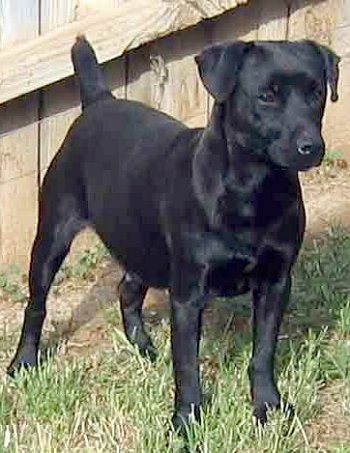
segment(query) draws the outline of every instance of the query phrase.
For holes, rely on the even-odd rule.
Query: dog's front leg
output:
[[[274,377],[274,360],[277,340],[284,309],[288,302],[290,293],[291,281],[290,275],[289,275],[272,284],[267,281],[260,281],[257,288],[253,292],[253,352],[249,368],[249,372],[251,392],[253,407],[253,416],[258,423],[265,424],[267,420],[267,408],[280,408],[280,395]],[[287,410],[292,410],[290,405]]]
[[[185,267],[183,271],[178,270],[176,279],[171,290],[170,298],[171,302],[171,337],[172,353],[175,383],[175,407],[172,422],[175,429],[180,431],[184,434],[186,426],[188,426],[192,419],[198,420],[200,413],[201,392],[200,387],[199,365],[198,358],[201,329],[202,312],[204,305],[203,275]]]
[[[199,305],[195,300],[183,301],[179,301],[174,298],[171,302],[171,338],[173,362],[175,381],[175,409],[172,421],[174,428],[182,430],[189,424],[192,414],[195,420],[199,418],[200,398],[201,400],[198,356],[200,336],[202,310]]]

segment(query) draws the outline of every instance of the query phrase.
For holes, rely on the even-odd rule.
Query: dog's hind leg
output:
[[[20,339],[16,354],[8,369],[8,374],[13,375],[15,371],[22,367],[28,368],[36,365],[40,338],[43,324],[46,314],[46,300],[48,292],[55,276],[68,252],[73,239],[85,224],[75,207],[75,201],[67,198],[57,205],[51,201],[50,205],[42,206],[41,212],[45,212],[45,215],[39,217],[38,231],[32,248],[31,261],[29,273],[29,300],[25,312],[25,316]]]
[[[130,343],[137,346],[141,354],[148,357],[153,361],[156,357],[157,353],[148,334],[146,333],[142,317],[142,306],[148,288],[144,286],[141,280],[137,275],[127,272],[123,277],[118,288],[123,324],[125,333]]]

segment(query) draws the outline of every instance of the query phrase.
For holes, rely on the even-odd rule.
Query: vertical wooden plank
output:
[[[328,149],[340,151],[345,158],[350,160],[350,131],[348,121],[349,114],[350,82],[350,55],[349,51],[350,45],[350,0],[328,0],[328,9],[324,8],[318,13],[324,17],[329,17],[326,22],[323,18],[322,24],[323,36],[328,37],[322,42],[329,46],[341,57],[339,87],[339,99],[337,103],[328,102],[324,122],[324,134]]]
[[[199,78],[194,56],[202,50],[209,42],[206,27],[202,25],[175,34],[143,47],[133,52],[128,56],[127,93],[127,98],[141,101],[149,105],[181,120],[194,127],[205,125],[207,117],[208,95]]]
[[[245,40],[243,41],[253,40],[258,38],[258,30],[261,12],[260,2],[252,1],[246,5],[242,5],[223,15],[211,21],[212,32],[211,30],[212,38],[212,42],[215,43],[231,40]]]
[[[289,23],[288,26],[288,38],[293,40],[296,39],[311,39],[326,45],[330,45],[332,41],[332,36],[335,26],[335,22],[338,0],[325,0],[317,2],[309,0],[296,0],[291,3]]]
[[[35,231],[37,210],[37,187],[38,135],[38,105],[37,94],[34,93],[0,106],[0,266],[5,267],[10,263],[14,262],[26,268],[29,260],[29,252]],[[15,43],[35,37],[38,33],[38,0],[2,0],[1,4],[0,19],[1,28],[0,44],[1,48],[7,47]]]
[[[41,35],[53,29],[71,22],[78,18],[78,14],[79,0],[41,0],[40,19],[40,29]]]
[[[1,49],[30,38],[37,36],[38,32],[38,11],[39,5],[38,0],[1,0],[0,17],[0,47]]]
[[[341,58],[339,88],[339,100],[336,104],[328,103],[324,124],[324,130],[327,143],[329,149],[341,151],[344,157],[350,161],[350,131],[348,119],[349,115],[349,110],[348,101],[350,97],[350,0],[341,0],[332,2],[334,26],[329,45]]]
[[[153,82],[150,68],[151,50],[151,45],[145,45],[138,49],[130,51],[126,57],[126,79],[127,83],[126,90],[126,95],[127,99],[139,101],[151,106],[155,106],[153,102],[152,87]]]
[[[103,71],[105,79],[107,85],[111,90],[114,96],[122,99],[126,97],[126,57],[122,56],[107,63],[103,65]]]
[[[208,102],[208,94],[203,85],[199,77],[198,70],[194,58],[205,47],[209,44],[209,37],[206,26],[203,23],[193,28],[176,34],[163,39],[155,43],[151,47],[151,72],[153,81],[152,85],[152,104],[157,108],[183,121],[191,127],[197,127],[206,125]]]
[[[288,6],[286,0],[264,0],[260,2],[260,9],[258,31],[257,36],[259,40],[283,40],[287,38],[288,30]]]

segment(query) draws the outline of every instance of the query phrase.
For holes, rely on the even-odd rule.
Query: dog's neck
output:
[[[209,224],[216,227],[217,217],[220,201],[226,193],[230,193],[239,200],[245,200],[249,204],[254,203],[254,197],[261,187],[265,179],[280,173],[281,179],[293,184],[298,184],[298,177],[297,173],[286,171],[278,168],[253,149],[244,146],[234,139],[235,135],[234,126],[226,123],[224,105],[215,104],[208,125],[203,131],[201,138],[195,152],[192,163],[192,181],[195,194],[206,214]],[[240,204],[244,206],[244,202]]]

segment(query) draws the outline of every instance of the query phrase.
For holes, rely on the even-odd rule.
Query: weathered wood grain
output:
[[[38,192],[37,188],[38,142],[38,95],[34,93],[4,105],[0,106],[0,267],[3,268],[14,262],[27,268],[29,260],[29,252],[36,226],[37,204]],[[38,16],[38,0],[2,0],[1,19],[1,30],[0,47],[8,47],[14,43],[23,42],[36,37],[38,32],[39,25]]]
[[[238,0],[228,0],[224,2],[204,1],[188,1],[138,0],[121,4],[112,14],[97,14],[82,20],[65,25],[34,40],[30,40],[7,51],[0,52],[0,103],[60,80],[72,74],[73,70],[70,59],[70,49],[78,33],[85,33],[94,46],[101,62],[115,58],[123,53],[140,45],[197,23],[204,19],[218,15],[238,4]],[[239,0],[241,4],[247,0]]]

